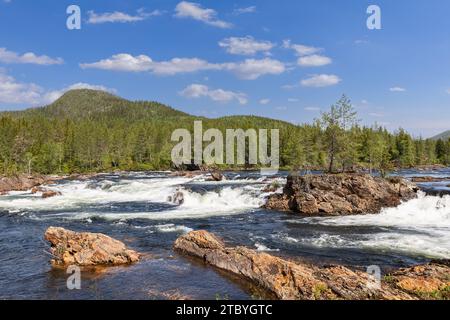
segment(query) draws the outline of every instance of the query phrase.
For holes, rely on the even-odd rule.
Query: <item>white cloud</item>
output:
[[[268,41],[258,41],[250,36],[245,37],[232,37],[224,39],[219,42],[219,46],[225,48],[227,52],[231,54],[244,55],[254,55],[259,52],[266,52],[272,49],[275,45]]]
[[[201,59],[195,58],[175,58],[168,61],[158,62],[153,63],[152,70],[153,73],[161,75],[174,75],[180,73],[188,73],[206,70],[216,70],[220,69],[220,66],[213,64]]]
[[[286,68],[284,64],[280,61],[268,58],[258,60],[252,59],[246,59],[245,61],[237,63],[230,63],[224,64],[224,68],[236,74],[239,78],[247,80],[255,80],[261,76],[269,74],[273,75],[277,75],[285,72]]]
[[[178,3],[175,9],[175,17],[182,18],[191,18],[198,21],[201,21],[209,25],[217,27],[226,29],[227,28],[231,28],[233,24],[217,19],[217,12],[212,9],[203,8],[200,4],[186,1],[181,1],[183,2]]]
[[[126,71],[137,72],[150,71],[152,67],[153,62],[151,58],[145,55],[133,56],[129,54],[122,53],[114,55],[110,58],[101,60],[97,62],[91,63],[86,63],[80,64],[80,67],[84,69],[92,68],[95,69],[111,70],[118,71]]]
[[[406,89],[401,87],[395,86],[397,87],[391,87],[389,90],[392,92],[405,92],[406,90]]]
[[[14,52],[10,51],[5,48],[0,48],[0,62],[7,63],[30,64],[44,65],[48,65],[63,64],[64,62],[62,58],[52,58],[48,56],[44,55],[39,56],[31,52],[23,53],[25,54],[20,55]]]
[[[293,44],[292,45],[291,40],[284,40],[283,43],[283,48],[289,49],[293,49],[299,57],[300,56],[312,55],[321,51],[322,51],[322,48],[320,48],[309,46],[298,44]]]
[[[368,114],[370,115],[368,116],[375,117],[384,117],[384,114],[380,113],[372,112]]]
[[[285,106],[279,106],[275,108],[275,110],[280,111],[286,111],[287,109],[287,107]]]
[[[234,63],[210,63],[204,60],[196,58],[175,58],[168,61],[157,62],[145,55],[134,56],[122,53],[122,54],[113,55],[111,58],[105,59],[92,63],[84,63],[80,64],[81,68],[86,69],[90,68],[95,69],[111,70],[116,71],[139,72],[150,72],[160,75],[173,75],[181,73],[189,73],[198,71],[213,70],[224,70],[229,71],[237,75],[240,79],[252,80],[256,79],[263,75],[270,74],[276,75],[285,72],[285,65],[280,61],[267,58],[258,60],[252,59],[248,59],[242,62]]]
[[[41,95],[43,91],[41,87],[35,84],[31,83],[23,83],[19,82],[13,77],[8,75],[2,70],[0,70],[0,103],[9,104],[33,104],[37,103],[41,99]]]
[[[248,6],[250,7],[238,8],[232,11],[234,15],[239,15],[243,14],[252,13],[256,12],[256,6]]]
[[[305,111],[314,112],[320,111],[320,108],[316,107],[305,107],[304,109]]]
[[[299,102],[299,99],[295,98],[288,98],[288,102],[294,103],[295,102]]]
[[[113,55],[111,58],[101,60],[97,62],[80,64],[80,67],[84,69],[99,69],[116,71],[137,72],[150,72],[161,75],[174,75],[180,73],[186,73],[204,70],[209,70],[220,69],[220,65],[211,64],[204,60],[196,58],[175,58],[168,61],[157,62],[152,60],[151,58],[145,55],[134,56],[122,53],[122,54]]]
[[[45,90],[40,86],[33,83],[22,83],[18,81],[13,77],[8,75],[1,70],[0,71],[0,103],[5,104],[24,104],[34,106],[52,103],[66,92],[73,89],[90,89],[107,91],[114,93],[116,90],[99,85],[93,85],[85,83],[76,83],[60,90],[48,91]]]
[[[208,97],[214,101],[223,102],[230,102],[234,100],[238,100],[239,104],[243,105],[247,104],[248,100],[246,95],[238,92],[228,91],[221,89],[217,89],[211,90],[208,86],[199,84],[191,84],[179,93],[182,95],[189,98],[193,98]]]
[[[261,105],[265,105],[269,104],[271,100],[266,98],[264,99],[259,100],[259,102]]]
[[[445,91],[449,94],[450,94],[450,88]]]
[[[313,75],[308,78],[301,81],[301,85],[307,87],[323,87],[332,86],[337,84],[342,81],[341,80],[338,76],[334,75],[322,74],[318,75]]]
[[[138,10],[136,15],[129,15],[129,14],[117,11],[109,13],[109,12],[97,14],[93,11],[88,11],[88,15],[89,17],[87,22],[90,24],[114,23],[124,23],[141,21],[153,16],[157,16],[162,14],[162,12],[158,10],[155,10],[151,12],[146,12],[142,9]]]
[[[314,54],[314,55],[305,56],[301,57],[298,59],[298,63],[300,66],[307,67],[315,67],[324,66],[332,63],[332,60],[328,57]]]

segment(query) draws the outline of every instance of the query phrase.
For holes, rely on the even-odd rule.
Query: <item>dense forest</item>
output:
[[[0,112],[0,174],[31,173],[66,173],[123,170],[163,170],[172,168],[171,151],[176,142],[171,142],[171,134],[177,127],[192,130],[194,120],[202,120],[204,129],[217,128],[223,132],[227,129],[249,128],[280,129],[280,165],[287,169],[323,169],[338,171],[359,167],[388,171],[396,167],[409,167],[428,164],[441,164],[450,165],[450,139],[415,139],[402,128],[392,134],[377,124],[371,127],[361,126],[348,98],[344,96],[317,120],[311,124],[294,125],[286,122],[254,116],[235,116],[212,119],[192,116],[155,102],[136,101],[132,102],[104,92],[84,89],[69,91],[52,104],[45,107],[13,112]]]

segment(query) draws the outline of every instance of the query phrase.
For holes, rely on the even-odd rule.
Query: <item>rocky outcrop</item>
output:
[[[51,243],[51,253],[54,258],[50,262],[56,266],[60,265],[64,266],[71,265],[86,266],[107,265],[119,265],[137,262],[141,255],[135,251],[129,249],[121,242],[103,234],[98,233],[76,232],[56,227],[49,227],[45,233],[45,239]]]
[[[418,189],[416,186],[406,180],[397,177],[388,179],[379,178],[364,174],[325,174],[323,175],[289,176],[282,194],[276,194],[269,196],[264,207],[270,209],[284,211],[290,211],[308,215],[327,215],[377,213],[384,207],[391,207],[398,206],[402,200],[409,200],[416,197]]]
[[[202,259],[206,263],[236,275],[244,277],[272,293],[278,298],[291,300],[300,299],[412,299],[411,295],[382,282],[380,289],[374,285],[374,280],[366,273],[358,271],[353,271],[342,266],[319,267],[291,262],[268,254],[242,247],[226,247],[222,241],[212,234],[205,231],[193,231],[175,240],[174,249],[179,252]]]
[[[215,182],[221,181],[225,178],[224,177],[219,171],[214,171],[209,175],[211,175],[210,180],[213,181],[217,181]]]
[[[42,198],[44,199],[53,197],[62,195],[61,192],[57,191],[49,190],[44,190],[42,193]]]
[[[0,178],[0,194],[4,194],[11,191],[26,191],[43,184],[48,183],[55,181],[54,177],[37,176],[15,175],[17,176],[5,177]]]
[[[430,264],[415,266],[398,270],[385,277],[385,281],[390,282],[393,286],[414,296],[420,299],[429,299],[450,300],[450,260],[444,260],[440,261],[432,261]]]

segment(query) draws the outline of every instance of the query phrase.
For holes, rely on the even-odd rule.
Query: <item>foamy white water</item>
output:
[[[378,232],[361,234],[356,237],[350,237],[345,234],[339,235],[323,234],[315,237],[296,239],[294,241],[305,243],[320,247],[360,247],[372,249],[404,252],[422,255],[427,257],[450,258],[450,196],[439,197],[425,196],[422,192],[418,198],[404,203],[397,207],[383,209],[380,214],[331,217],[325,217],[307,218],[299,220],[291,220],[291,222],[341,227],[379,227]],[[293,238],[284,240],[293,242]]]
[[[235,188],[225,187],[218,191],[211,191],[204,193],[199,193],[186,189],[182,185],[196,180],[183,177],[173,177],[169,178],[137,179],[123,179],[118,182],[105,180],[100,182],[92,181],[83,182],[77,181],[46,187],[48,189],[60,192],[62,195],[42,200],[40,192],[33,195],[29,192],[16,193],[0,198],[0,210],[7,210],[11,213],[18,212],[37,212],[42,211],[55,213],[36,215],[36,218],[51,219],[60,217],[75,220],[86,220],[97,217],[109,220],[146,219],[156,219],[201,218],[210,216],[235,214],[260,207],[263,203],[263,197],[254,193],[259,189],[245,186]],[[179,207],[174,205],[167,209],[163,209],[156,212],[110,212],[86,212],[85,207],[133,202],[172,204],[169,200],[177,192],[182,192],[184,201]]]

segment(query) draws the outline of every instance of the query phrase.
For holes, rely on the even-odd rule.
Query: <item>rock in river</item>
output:
[[[51,252],[54,257],[51,261],[53,265],[75,265],[84,266],[107,265],[119,265],[137,262],[141,255],[135,251],[129,249],[121,242],[103,234],[98,233],[76,232],[56,227],[49,227],[45,233],[45,239],[51,243]]]
[[[409,200],[416,197],[418,189],[415,185],[404,179],[395,177],[386,179],[365,174],[326,174],[322,175],[289,176],[282,194],[276,194],[269,196],[265,207],[269,209],[284,211],[290,211],[308,215],[327,215],[377,213],[384,207],[394,207],[399,205],[402,200]]]
[[[374,280],[365,272],[351,270],[342,266],[334,266],[320,267],[288,261],[284,259],[243,247],[226,247],[224,243],[213,234],[201,230],[191,232],[178,238],[174,245],[174,249],[181,253],[200,258],[206,263],[245,278],[274,294],[277,298],[290,300],[303,299],[414,299],[416,298],[398,288],[383,282],[380,287],[375,286]]]

